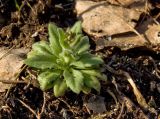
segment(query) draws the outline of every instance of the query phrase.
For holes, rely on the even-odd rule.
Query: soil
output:
[[[19,84],[15,85],[9,90],[3,93],[0,93],[0,119],[34,119],[38,118],[45,119],[85,119],[89,118],[98,119],[141,119],[145,118],[152,119],[158,119],[158,115],[160,114],[160,55],[158,51],[142,47],[130,49],[122,52],[121,49],[114,47],[105,47],[98,51],[94,51],[96,46],[95,41],[91,39],[91,48],[94,53],[100,54],[103,58],[107,67],[102,66],[105,74],[108,78],[108,83],[101,82],[102,86],[101,93],[97,94],[94,90],[91,94],[86,95],[82,93],[78,95],[68,91],[64,96],[57,98],[53,96],[52,90],[45,92],[41,91],[38,87],[33,84]],[[9,48],[19,48],[23,47],[31,49],[32,43],[42,40],[47,40],[48,36],[48,31],[47,26],[49,22],[54,22],[59,26],[65,28],[72,26],[77,20],[74,11],[74,2],[71,0],[16,0],[20,8],[16,7],[15,0],[0,0],[0,46],[5,46]],[[138,103],[132,88],[126,79],[126,76],[115,73],[117,71],[126,71],[131,77],[149,106],[155,109],[155,113],[142,107],[142,105]],[[103,113],[99,114],[93,110],[91,110],[86,106],[86,102],[93,96],[99,96],[104,97],[104,104],[107,110]],[[35,73],[31,68],[27,68],[20,74],[19,80],[23,80],[27,77],[29,72],[34,75],[33,77],[29,77],[29,80],[35,80]],[[153,8],[150,12],[153,17],[158,14],[160,10],[158,0],[154,2],[152,0]],[[128,106],[124,101],[128,102]]]

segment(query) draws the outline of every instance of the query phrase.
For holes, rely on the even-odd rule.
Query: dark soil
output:
[[[149,49],[140,47],[132,49],[126,51],[122,51],[118,48],[110,48],[105,48],[97,52],[102,55],[108,67],[112,68],[113,71],[118,71],[122,70],[129,73],[139,90],[142,94],[146,100],[148,104],[155,109],[158,114],[155,114],[141,107],[138,103],[132,89],[125,76],[118,75],[107,68],[103,65],[104,72],[108,78],[108,83],[101,81],[102,87],[101,92],[102,93],[98,94],[94,91],[88,95],[81,94],[77,95],[71,92],[69,92],[62,97],[58,98],[54,98],[52,91],[43,92],[38,88],[30,84],[18,84],[14,86],[10,90],[0,94],[0,119],[36,119],[35,113],[33,115],[32,109],[36,114],[41,113],[41,119],[85,119],[89,118],[100,119],[118,119],[118,117],[124,119],[141,119],[146,116],[150,119],[158,119],[158,115],[160,112],[160,54],[154,50]],[[72,26],[77,19],[73,9],[74,3],[72,0],[17,0],[18,5],[22,9],[17,9],[14,0],[0,0],[0,46],[5,46],[11,48],[11,47],[18,48],[22,47],[31,48],[33,43],[42,40],[47,40],[48,35],[47,24],[50,22],[54,22],[59,26],[65,28]],[[104,103],[106,107],[107,111],[99,115],[95,111],[91,110],[85,105],[88,99],[93,96],[98,96],[104,97]],[[123,107],[123,103],[124,97],[130,100],[133,104],[132,106],[134,107],[132,111],[127,108],[127,106]],[[156,15],[159,13],[160,9],[158,6],[158,1],[152,2],[154,7],[151,11],[151,15]],[[28,68],[21,73],[20,80],[25,79],[22,77],[27,77],[27,70],[32,70]],[[118,104],[115,103],[114,96],[107,91],[110,90],[114,94],[118,101]],[[93,52],[96,46],[96,45],[92,39],[91,42]],[[30,80],[36,80],[29,76]],[[116,82],[112,83],[114,78]],[[25,105],[29,106],[28,109]],[[116,86],[118,87],[118,92],[116,87]]]

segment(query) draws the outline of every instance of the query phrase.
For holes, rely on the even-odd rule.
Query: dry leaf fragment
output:
[[[133,9],[125,8],[124,7],[111,5],[106,2],[95,2],[87,0],[77,0],[76,3],[75,9],[76,9],[78,17],[83,21],[82,26],[85,32],[91,35],[98,36],[110,36],[110,35],[122,33],[132,31],[132,30],[129,26],[129,25],[134,28],[136,24],[132,21],[134,20],[138,20],[141,13],[141,12],[138,11]]]
[[[27,54],[28,50],[26,49],[13,49],[8,53],[7,54],[8,49],[4,47],[0,47],[0,57],[2,57],[0,60],[0,79],[3,80],[14,80],[14,79],[16,75],[20,70],[23,64],[23,59],[25,54]],[[10,87],[10,84],[5,84],[0,82],[0,92],[3,92]],[[4,56],[5,53],[7,55],[4,57],[1,56]]]
[[[141,6],[141,7],[143,6],[144,7],[144,3],[146,2],[146,0],[108,0],[108,2],[110,2],[111,4],[120,5],[127,7],[137,6],[138,7],[138,6]],[[141,6],[141,5],[143,5]]]
[[[156,45],[160,43],[160,25],[152,25],[151,27],[150,25],[148,29],[145,33],[145,34],[148,40],[154,45]]]
[[[96,42],[97,46],[96,50],[99,50],[105,47],[109,47],[112,46],[121,48],[121,50],[127,50],[132,48],[145,46],[146,47],[152,48],[152,46],[158,46],[160,43],[160,26],[158,25],[150,25],[147,30],[144,34],[139,34],[142,36],[140,37],[135,34],[133,35],[130,34],[122,36],[118,35],[120,36],[117,35],[117,37],[111,38],[113,39],[109,41],[104,39],[98,40]]]

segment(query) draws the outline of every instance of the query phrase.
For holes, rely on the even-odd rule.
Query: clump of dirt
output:
[[[73,3],[64,1],[64,2],[47,0],[47,1],[42,0],[26,1],[27,0],[21,1],[17,0],[17,4],[21,7],[17,10],[16,8],[16,4],[11,0],[7,0],[9,1],[2,1],[2,6],[0,9],[1,13],[0,14],[5,21],[0,24],[5,27],[2,27],[0,34],[0,46],[4,46],[11,47],[13,46],[18,48],[20,47],[24,47],[31,48],[32,44],[37,41],[44,40],[46,40],[48,35],[47,34],[47,26],[48,22],[54,22],[64,27],[69,26],[74,23],[75,19],[74,14],[70,14],[72,13],[72,7]]]

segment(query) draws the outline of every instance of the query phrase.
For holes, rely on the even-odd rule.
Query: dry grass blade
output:
[[[31,113],[35,115],[37,119],[39,119],[38,116],[34,110],[29,106],[21,100],[19,99],[17,99],[20,103],[30,111],[33,112]]]
[[[124,76],[125,76],[132,87],[133,88],[133,92],[136,97],[138,104],[144,109],[148,110],[152,113],[156,114],[157,116],[157,111],[153,108],[149,107],[149,105],[147,104],[145,99],[141,93],[138,89],[136,85],[133,80],[129,74],[129,73],[126,72],[121,70],[116,71],[109,66],[107,65],[105,65],[105,68],[112,73],[117,75]]]
[[[40,113],[38,113],[38,118],[40,119],[42,114],[43,114],[44,110],[45,110],[46,100],[46,95],[44,91],[43,93],[43,103],[42,108]]]
[[[12,49],[13,51],[14,46],[12,47],[11,48],[7,50],[7,52],[0,57],[0,60],[7,56],[10,52]]]
[[[28,105],[21,100],[19,99],[17,99],[19,102],[31,112],[33,112],[31,113],[35,115],[37,119],[41,119],[41,116],[44,111],[46,103],[46,95],[44,91],[43,96],[43,103],[42,108],[40,114],[39,112],[37,113]]]
[[[0,82],[7,84],[19,84],[17,83],[25,84],[29,82],[24,81],[19,81],[7,80],[0,79]]]
[[[118,101],[114,93],[108,88],[107,91],[109,94],[110,95],[112,96],[116,104],[117,105],[118,105]]]
[[[126,76],[127,79],[131,86],[132,86],[134,94],[136,97],[137,101],[141,107],[145,109],[150,111],[151,112],[156,114],[157,116],[157,113],[155,109],[150,107],[149,106],[146,102],[145,98],[143,96],[139,90],[138,89],[136,85],[133,80],[129,74],[130,73],[128,73],[124,71],[122,71],[122,75],[123,73],[125,77]]]
[[[117,118],[117,119],[121,119],[122,113],[123,115],[125,103],[123,101],[121,108],[120,113]]]
[[[116,82],[115,78],[114,77],[112,83],[113,83],[118,93],[118,95],[117,96],[119,101],[122,105],[123,106],[123,102],[124,104],[124,105],[127,109],[127,111],[134,113],[135,111],[135,113],[139,112],[139,113],[143,118],[144,119],[148,119],[150,118],[146,116],[148,115],[145,115],[143,111],[139,108],[127,97],[119,90],[118,85]],[[116,118],[120,118],[121,117],[121,113],[123,113],[124,109],[123,111],[123,107],[122,108],[121,106],[121,111],[118,117]],[[126,110],[124,111],[126,112]]]
[[[137,99],[137,100],[141,107],[144,107],[142,108],[147,109],[148,108],[148,104],[147,104],[145,99],[142,95],[140,91],[138,89],[136,85],[129,74],[130,73],[128,73],[124,71],[121,72],[126,76],[128,81],[132,87],[133,89],[133,91]]]

